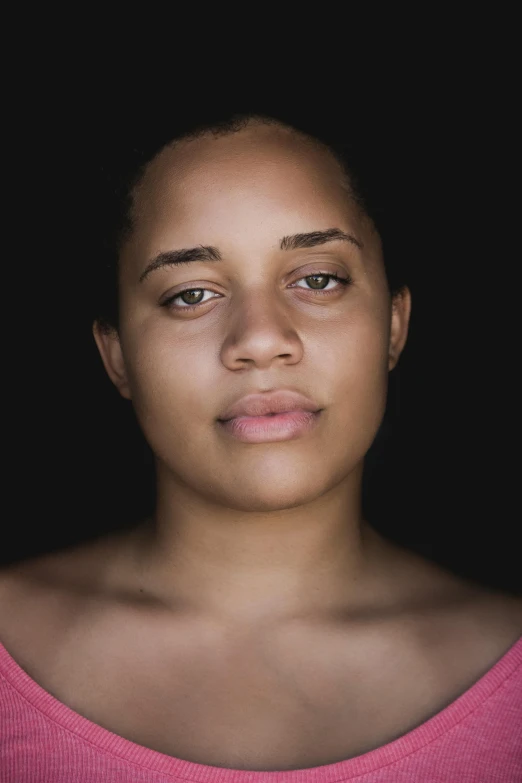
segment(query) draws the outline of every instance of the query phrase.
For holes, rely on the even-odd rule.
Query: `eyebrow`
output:
[[[202,245],[198,247],[167,251],[158,254],[147,266],[140,276],[139,283],[143,281],[152,271],[167,266],[179,266],[194,262],[222,261],[222,256],[217,247]],[[355,245],[359,248],[363,248],[362,242],[352,235],[337,228],[332,228],[327,230],[296,234],[283,237],[280,242],[280,250],[291,250],[314,247],[334,241],[345,241]]]

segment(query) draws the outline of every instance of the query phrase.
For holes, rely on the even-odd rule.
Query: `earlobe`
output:
[[[411,294],[408,287],[404,287],[393,297],[392,304],[390,338],[388,356],[388,370],[392,370],[397,364],[407,340],[411,309]]]
[[[131,399],[131,395],[120,341],[118,333],[114,330],[107,332],[101,329],[100,325],[95,321],[92,328],[94,338],[107,374],[122,396],[127,399]]]

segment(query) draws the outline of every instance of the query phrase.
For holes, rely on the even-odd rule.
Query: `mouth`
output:
[[[229,419],[218,419],[218,422],[222,423],[226,423],[238,419],[256,419],[258,420],[266,418],[270,418],[287,414],[288,413],[294,413],[298,411],[285,411],[283,412],[275,412],[267,413],[262,415],[254,416],[249,416],[245,415],[233,417]]]
[[[313,431],[317,425],[322,409],[312,412],[300,409],[276,413],[269,413],[258,416],[239,416],[226,420],[218,420],[223,431],[237,440],[249,443],[256,443],[286,441],[305,436]]]
[[[249,394],[241,398],[228,408],[218,417],[216,421],[224,422],[245,417],[252,418],[277,418],[281,413],[288,414],[300,411],[309,412],[317,412],[319,408],[312,400],[303,394],[289,389],[280,389],[276,391]]]

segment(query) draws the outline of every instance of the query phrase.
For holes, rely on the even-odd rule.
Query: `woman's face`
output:
[[[135,197],[134,230],[122,251],[120,262],[120,333],[107,338],[94,333],[108,372],[123,396],[132,399],[138,421],[158,461],[159,476],[212,503],[244,511],[268,511],[298,506],[316,499],[358,472],[381,422],[385,406],[388,370],[395,365],[406,338],[409,309],[392,313],[378,237],[348,194],[339,165],[322,149],[277,126],[251,126],[242,131],[217,138],[210,135],[165,149],[149,166]],[[323,409],[312,432],[290,440],[249,444],[231,437],[217,420],[229,406],[247,394],[284,388],[303,393]],[[214,248],[221,258],[158,267],[139,280],[150,263],[162,253],[204,247]],[[296,245],[282,238],[335,229],[354,237],[313,244],[313,238]],[[330,278],[308,277],[329,274],[353,281],[345,286]],[[184,290],[189,292],[166,305],[165,300]]]

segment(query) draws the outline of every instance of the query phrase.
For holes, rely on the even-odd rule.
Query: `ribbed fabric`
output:
[[[189,762],[152,750],[116,735],[76,713],[39,686],[14,660],[0,642],[0,783],[171,783],[175,781],[193,781],[197,783],[332,783],[339,781],[356,781],[360,783],[522,783],[522,636],[488,672],[454,702],[420,726],[396,740],[377,749],[345,761],[313,768],[278,772],[264,772],[227,769]]]

